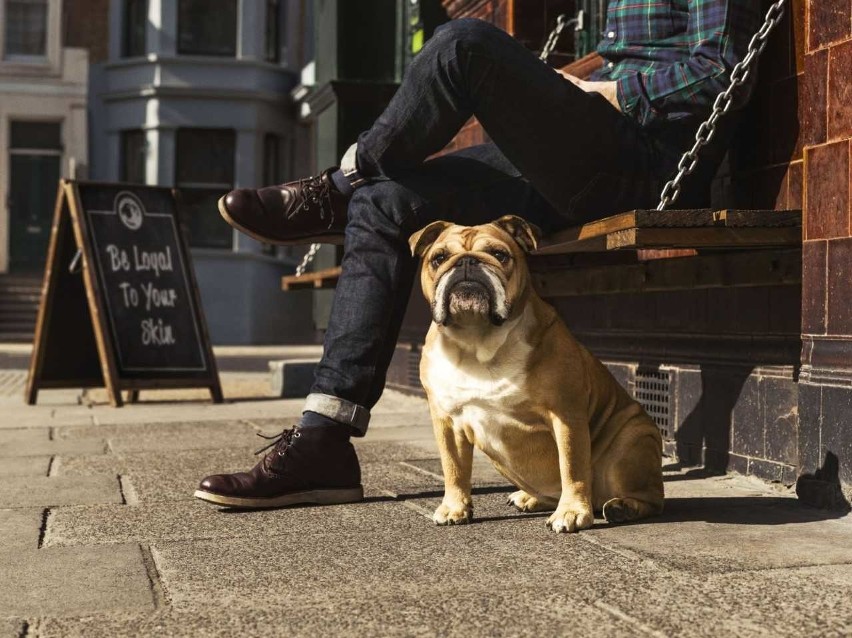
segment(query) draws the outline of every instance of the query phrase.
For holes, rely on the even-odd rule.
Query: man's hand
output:
[[[602,95],[617,111],[622,112],[617,97],[617,83],[613,81],[604,82],[583,80],[572,75],[560,69],[555,69],[555,71],[584,91],[588,93],[594,92]]]

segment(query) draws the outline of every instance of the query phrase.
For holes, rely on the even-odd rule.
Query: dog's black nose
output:
[[[474,257],[470,256],[461,257],[456,263],[454,267],[458,267],[462,268],[467,267],[472,267],[478,264],[480,262]]]

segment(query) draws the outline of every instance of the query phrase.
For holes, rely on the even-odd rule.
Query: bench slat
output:
[[[609,233],[604,235],[544,246],[535,253],[539,255],[585,252],[599,252],[612,250],[635,249],[711,248],[724,249],[775,246],[793,246],[801,244],[801,230],[798,226],[765,228],[743,227],[646,228],[630,228]]]
[[[618,250],[643,249],[733,249],[775,247],[795,247],[801,245],[801,210],[698,209],[661,211],[638,209],[591,222],[579,227],[564,229],[544,238],[536,255],[605,252]],[[319,289],[335,288],[341,272],[340,266],[305,274],[299,277],[293,275],[282,277],[282,290]]]
[[[300,276],[290,275],[282,277],[282,290],[286,291],[310,289],[329,289],[335,287],[339,278],[342,269],[339,266],[307,273]]]

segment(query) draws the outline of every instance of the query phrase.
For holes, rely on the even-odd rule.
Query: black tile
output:
[[[633,367],[629,365],[614,363],[610,362],[606,362],[606,367],[616,380],[626,391],[632,395]]]
[[[829,386],[824,386],[822,390],[822,435],[821,440],[823,453],[833,452],[838,458],[840,470],[839,476],[842,483],[852,484],[852,388]]]
[[[798,384],[791,379],[765,378],[762,382],[761,389],[765,426],[765,458],[772,461],[793,465],[798,465]]]
[[[736,454],[729,454],[727,461],[726,471],[737,472],[746,476],[749,472],[749,459],[743,456]]]
[[[673,421],[675,425],[676,438],[679,444],[688,445],[702,446],[704,429],[700,403],[703,392],[702,376],[700,370],[691,370],[679,369],[673,373],[672,384],[674,410]]]
[[[762,379],[756,376],[749,376],[744,382],[734,405],[732,415],[732,452],[746,456],[764,458],[765,456],[763,407],[761,400]]]
[[[800,472],[814,472],[821,465],[823,456],[820,447],[820,431],[822,390],[821,386],[799,383],[798,392],[799,420],[798,447]]]
[[[783,468],[782,464],[772,462],[758,459],[749,459],[748,470],[748,474],[764,480],[781,482],[783,476]]]

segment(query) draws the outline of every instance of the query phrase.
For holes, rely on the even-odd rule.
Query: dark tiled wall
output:
[[[792,377],[792,368],[777,367],[721,366],[712,364],[703,366],[687,365],[661,366],[670,373],[671,408],[674,436],[664,442],[665,452],[685,467],[702,466],[715,471],[734,471],[789,485],[795,482],[797,475],[798,386]],[[623,386],[632,394],[636,365],[610,361],[606,365]]]

